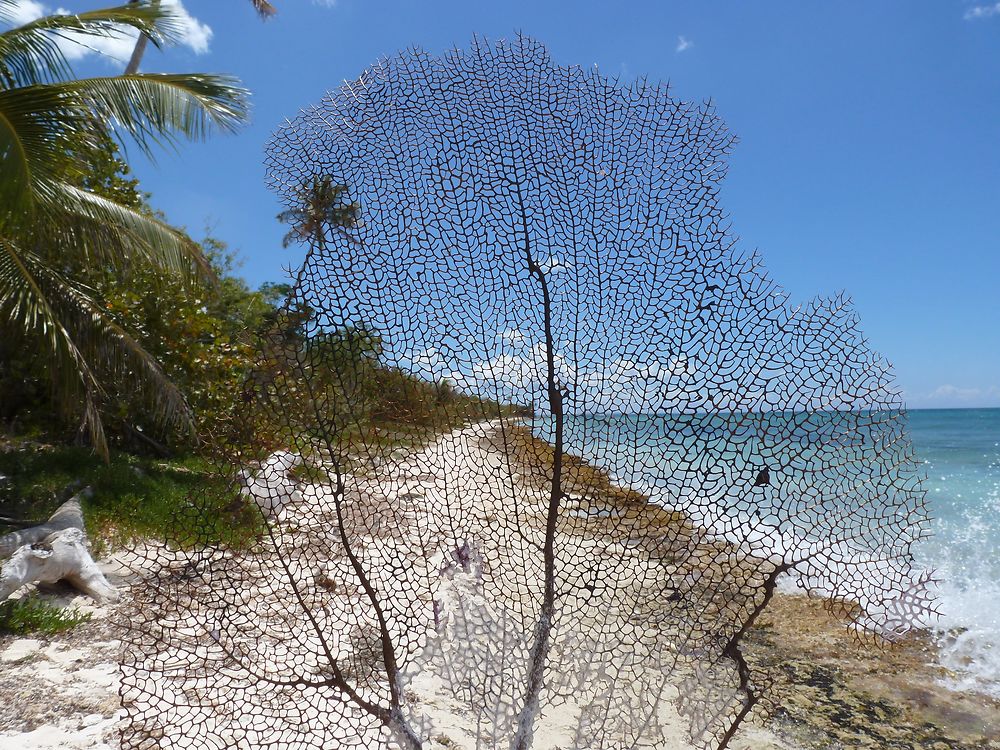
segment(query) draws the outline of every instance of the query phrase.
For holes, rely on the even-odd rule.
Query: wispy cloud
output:
[[[990,386],[985,388],[973,387],[961,387],[949,384],[940,386],[926,396],[926,400],[930,402],[948,402],[958,404],[982,403],[1000,399],[1000,387]]]
[[[693,42],[682,35],[678,36],[678,40],[676,48],[676,53],[681,53],[689,49],[694,46]]]
[[[968,9],[964,15],[964,20],[971,20],[987,18],[994,16],[1000,15],[1000,1],[990,5],[977,5]]]
[[[67,34],[60,41],[60,46],[67,59],[74,61],[96,54],[115,64],[124,64],[129,58],[138,35],[133,29],[123,28],[120,32],[107,37]],[[180,43],[198,54],[208,53],[213,32],[211,28],[190,14],[181,0],[163,0],[164,5],[172,6],[174,12],[177,16],[180,29]],[[16,0],[10,13],[13,24],[23,24],[50,13],[67,14],[74,11],[60,7],[53,9],[35,0]]]

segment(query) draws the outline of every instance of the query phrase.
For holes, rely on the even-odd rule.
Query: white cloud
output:
[[[180,18],[182,44],[188,47],[197,54],[206,54],[209,50],[209,46],[213,33],[212,29],[206,24],[200,22],[188,12],[180,0],[164,0],[165,4],[176,6],[175,11]]]
[[[42,4],[33,0],[18,0],[8,11],[12,25],[22,25],[38,18],[45,14],[45,9]]]
[[[573,269],[573,261],[569,259],[561,259],[558,255],[552,254],[538,263],[539,268],[548,275],[562,273]]]
[[[969,20],[980,19],[1000,15],[1000,1],[991,5],[978,5],[968,9],[964,15],[964,20]]]
[[[694,42],[683,36],[678,36],[678,42],[676,48],[676,53],[681,53],[689,49],[694,46]]]
[[[937,388],[925,397],[929,401],[946,401],[954,403],[961,403],[984,402],[1000,398],[1000,387],[992,386],[986,388],[968,387],[960,387],[949,384],[945,384]]]
[[[95,53],[116,64],[123,64],[128,61],[138,35],[133,29],[123,28],[119,33],[104,38],[88,35],[66,34],[60,42],[60,46],[68,60],[76,61]],[[178,17],[180,44],[187,47],[197,54],[207,53],[213,33],[211,28],[190,14],[181,0],[163,0],[164,5],[171,6]],[[50,13],[67,14],[74,11],[61,7],[52,9],[35,0],[17,0],[11,11],[13,23],[23,24]]]
[[[496,384],[500,385],[502,391],[515,394],[523,401],[533,394],[540,397],[547,379],[547,359],[545,346],[541,342],[530,346],[524,338],[517,340],[517,344],[512,353],[503,353],[487,360],[475,363],[461,371],[453,371],[448,377],[459,387],[474,392],[488,392]],[[567,370],[564,359],[557,354],[555,358],[557,380],[562,383],[571,383],[573,379]]]
[[[59,45],[67,59],[71,61],[79,60],[91,54],[96,54],[105,58],[110,62],[125,64],[129,58],[138,36],[137,32],[123,27],[121,31],[113,35],[100,37],[91,35],[77,34],[67,34],[62,37]],[[39,15],[51,13],[62,14],[73,13],[68,9],[60,7],[51,12],[47,7]]]

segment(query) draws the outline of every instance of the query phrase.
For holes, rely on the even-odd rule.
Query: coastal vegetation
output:
[[[107,159],[108,144],[117,136],[150,154],[156,146],[204,136],[211,130],[233,131],[246,117],[246,92],[231,78],[200,74],[145,74],[75,78],[60,44],[65,36],[106,36],[121,26],[133,28],[160,44],[169,43],[177,32],[176,17],[155,3],[46,17],[4,31],[0,37],[0,155],[3,177],[0,181],[0,306],[6,381],[15,368],[6,364],[29,348],[35,356],[34,366],[46,374],[53,403],[65,416],[76,420],[97,453],[107,459],[109,447],[105,426],[109,392],[126,380],[147,403],[151,422],[182,432],[194,431],[191,409],[155,357],[124,327],[91,286],[95,272],[121,279],[143,271],[192,281],[212,274],[203,253],[189,238],[131,200],[117,200],[112,190],[129,186],[113,176],[111,191],[93,183],[93,165]],[[14,8],[12,0],[0,1],[0,20]]]
[[[87,485],[95,491],[82,501],[85,520],[97,553],[145,538],[189,539],[240,546],[260,536],[260,517],[248,511],[214,462],[214,447],[241,439],[232,411],[270,368],[283,368],[305,357],[319,370],[355,373],[352,386],[366,406],[347,425],[358,443],[411,445],[418,425],[434,420],[464,399],[446,382],[433,383],[379,363],[379,336],[365,327],[306,336],[311,310],[284,304],[290,285],[270,282],[253,291],[238,275],[238,256],[210,234],[198,240],[158,212],[130,168],[118,144],[127,142],[143,152],[237,129],[247,116],[247,92],[233,78],[201,74],[126,74],[85,78],[75,76],[62,46],[130,27],[159,47],[173,42],[179,23],[168,5],[132,1],[129,6],[42,18],[0,32],[0,380],[0,533],[44,519],[74,490]],[[354,210],[339,206],[344,189],[326,179],[305,187],[302,207],[277,217],[290,226],[286,245],[348,227]],[[17,607],[17,630],[44,620],[27,603]],[[194,517],[189,497],[196,492],[211,518]],[[0,24],[8,19],[14,0],[0,0]],[[257,455],[269,449],[261,431],[252,449]],[[263,16],[273,10],[268,3],[254,3]],[[260,357],[262,340],[273,342]],[[466,398],[470,418],[476,406]]]
[[[143,152],[239,127],[247,116],[247,92],[231,77],[201,74],[134,74],[79,78],[69,65],[64,46],[132,27],[159,46],[171,43],[179,32],[177,17],[156,2],[43,18],[0,32],[0,350],[0,405],[3,520],[9,528],[45,518],[72,489],[88,484],[97,490],[83,505],[96,548],[156,533],[168,517],[183,508],[192,485],[218,483],[196,452],[202,434],[212,429],[230,404],[250,344],[240,338],[274,310],[280,287],[251,292],[231,271],[232,260],[222,243],[210,238],[199,243],[155,212],[124,160],[116,142],[126,142]],[[6,621],[11,628],[46,627],[40,604],[10,604]],[[238,536],[220,513],[218,537]],[[0,1],[0,20],[6,20],[15,3]]]

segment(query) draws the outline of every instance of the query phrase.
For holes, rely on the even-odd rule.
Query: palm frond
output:
[[[27,335],[40,339],[52,360],[51,371],[63,393],[61,403],[81,403],[82,427],[99,453],[106,458],[108,450],[100,408],[106,391],[100,379],[136,384],[153,408],[152,416],[158,424],[174,426],[182,432],[194,434],[193,416],[182,394],[169,380],[154,358],[110,316],[94,298],[91,290],[54,271],[45,258],[19,247],[8,238],[0,238],[0,312],[7,321],[19,321]]]
[[[65,183],[50,186],[54,201],[51,214],[37,229],[39,236],[54,247],[69,248],[74,255],[81,255],[97,263],[119,268],[138,263],[160,268],[171,273],[207,281],[214,281],[214,272],[198,245],[186,235],[152,216]]]
[[[319,240],[328,229],[350,239],[350,229],[356,224],[360,208],[358,204],[349,201],[348,186],[341,184],[336,184],[330,176],[321,176],[317,175],[297,192],[297,206],[277,214],[277,220],[290,225],[291,229],[283,238],[282,245],[286,248],[295,243]]]
[[[123,130],[151,157],[153,145],[173,145],[180,137],[202,140],[212,128],[228,132],[234,131],[247,120],[249,112],[249,92],[233,77],[201,74],[163,74],[157,73],[81,79],[58,84],[78,96],[102,118],[107,118],[116,130]]]
[[[116,37],[133,30],[148,37],[158,47],[180,40],[184,27],[175,9],[161,4],[140,3],[74,14],[60,14],[45,16],[0,33],[0,85],[7,87],[57,81],[67,78],[71,72],[62,47],[68,42],[81,42],[84,37]],[[13,6],[8,0],[3,0],[9,6]]]
[[[138,391],[152,408],[150,417],[158,426],[172,426],[182,435],[194,435],[196,430],[192,412],[180,390],[170,381],[155,358],[115,320],[95,298],[90,290],[56,274],[50,274],[50,279],[59,292],[57,309],[62,315],[79,349],[87,355],[98,377],[111,383],[126,384]]]
[[[7,31],[0,33],[0,84],[5,88],[62,79],[70,75],[70,67],[56,37],[19,26]]]
[[[277,10],[271,3],[266,0],[250,0],[254,8],[261,17],[266,19],[276,14]]]
[[[82,417],[95,448],[106,458],[107,444],[97,405],[101,395],[100,385],[91,368],[55,309],[46,291],[45,278],[39,278],[38,271],[46,267],[8,238],[0,237],[0,312],[5,320],[18,322],[30,337],[38,339],[45,347],[52,360],[50,371],[63,392],[60,404],[70,403],[69,392],[78,392],[84,403]]]
[[[0,171],[3,175],[0,185],[0,228],[6,225],[12,216],[32,213],[39,200],[44,199],[48,184],[61,178],[74,178],[72,160],[67,156],[75,139],[83,140],[90,137],[87,127],[90,118],[71,94],[57,84],[45,85],[41,84],[0,91]]]
[[[47,84],[37,84],[0,91],[0,166],[5,177],[0,183],[0,226],[4,226],[4,214],[29,213],[40,203],[52,197],[53,184],[61,178],[70,178],[86,165],[75,164],[69,156],[74,144],[85,143],[103,134],[108,126],[127,132],[150,157],[154,144],[173,144],[181,137],[196,139],[204,137],[212,127],[231,132],[248,117],[247,93],[233,78],[195,74],[136,74],[129,76],[91,78]]]

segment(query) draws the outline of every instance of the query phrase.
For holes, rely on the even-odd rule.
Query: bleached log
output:
[[[92,558],[86,546],[84,532],[76,528],[69,528],[51,535],[41,542],[19,548],[14,554],[0,569],[0,602],[24,586],[33,583],[51,583],[65,581],[100,602],[118,600],[118,592],[107,580]]]
[[[9,533],[0,537],[0,560],[9,557],[20,548],[43,540],[52,534],[70,528],[84,529],[84,523],[81,506],[81,499],[89,498],[92,494],[91,488],[87,487],[82,490],[64,503],[53,513],[47,521],[40,525]]]
[[[87,548],[80,499],[89,490],[85,490],[62,505],[44,524],[0,537],[0,557],[9,557],[0,568],[0,603],[25,585],[36,583],[53,583],[64,580],[99,602],[118,600],[118,592],[109,582],[93,560]]]

